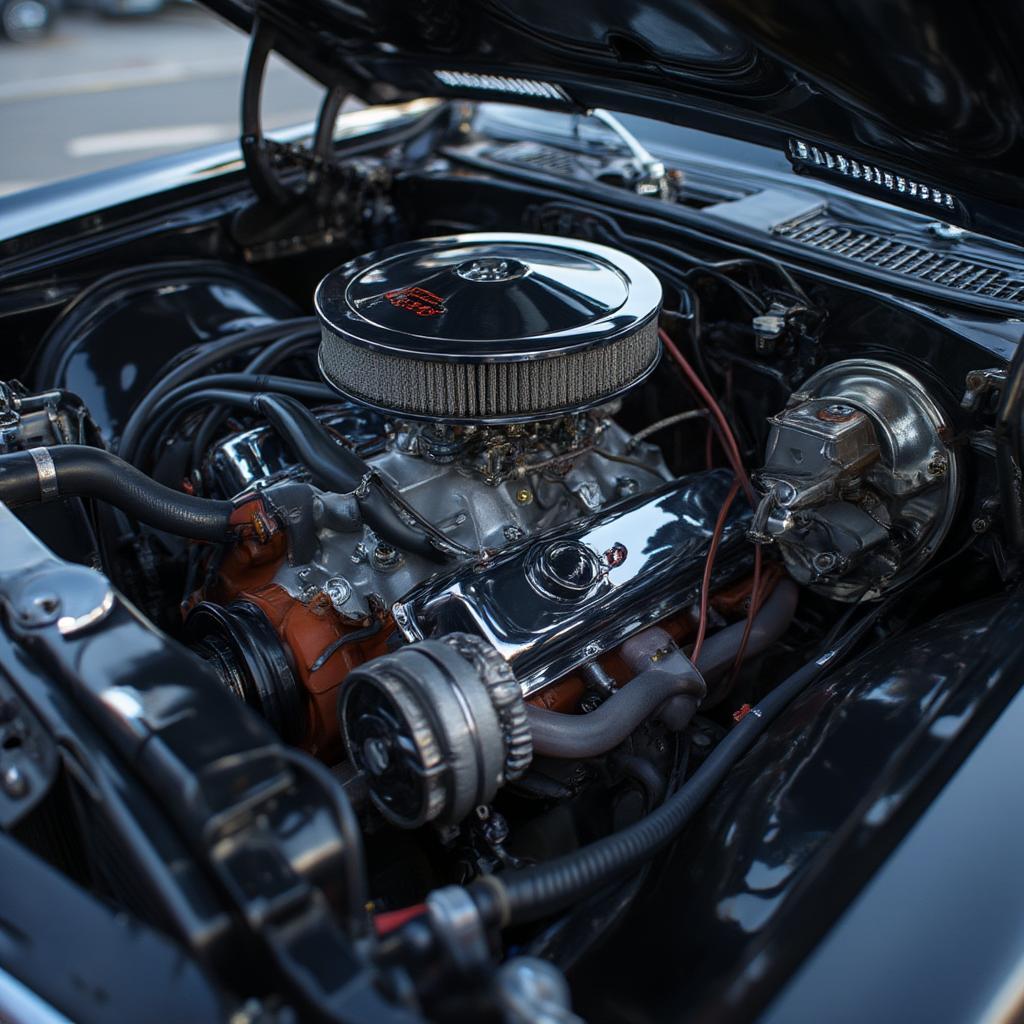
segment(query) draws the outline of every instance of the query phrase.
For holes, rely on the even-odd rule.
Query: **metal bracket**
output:
[[[287,161],[306,168],[308,176],[323,171],[328,165],[334,138],[334,125],[347,92],[340,86],[327,87],[318,113],[316,129],[310,148],[275,142],[264,135],[262,125],[262,97],[268,62],[277,42],[276,31],[268,23],[257,17],[254,22],[245,72],[242,96],[240,143],[248,175],[255,191],[261,199],[277,207],[290,207],[310,191],[305,186],[293,187],[284,183],[276,169],[276,164]]]
[[[671,186],[664,163],[652,155],[634,135],[610,112],[601,108],[595,108],[589,111],[590,116],[601,122],[615,134],[628,151],[637,171],[634,189],[640,195],[654,195],[665,200],[671,196]]]
[[[1005,368],[987,368],[989,369],[973,370],[966,375],[965,384],[965,391],[960,404],[963,409],[973,412],[979,410],[988,396],[1002,391],[1007,379],[1007,372]]]

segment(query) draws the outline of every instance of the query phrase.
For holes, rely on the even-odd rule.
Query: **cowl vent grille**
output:
[[[772,231],[778,236],[873,267],[938,286],[1010,303],[1024,304],[1024,271],[1010,272],[1002,267],[972,258],[962,258],[946,250],[931,249],[880,234],[845,225],[823,213],[777,225]]]

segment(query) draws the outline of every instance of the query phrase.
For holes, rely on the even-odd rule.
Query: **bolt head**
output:
[[[816,572],[824,575],[834,570],[838,562],[838,558],[834,552],[820,552],[812,558],[812,565]]]
[[[389,746],[384,739],[377,737],[370,737],[364,743],[362,752],[364,762],[369,772],[373,775],[378,776],[384,773],[390,765],[391,757]]]
[[[347,580],[342,577],[333,577],[328,579],[324,586],[324,591],[330,600],[332,605],[336,611],[341,611],[351,596],[353,590]]]
[[[947,456],[943,453],[937,452],[932,455],[927,467],[930,475],[937,477],[944,476],[948,470],[949,465]]]
[[[15,765],[10,765],[4,771],[0,779],[4,792],[12,798],[18,798],[24,796],[28,791],[28,780],[22,771]]]

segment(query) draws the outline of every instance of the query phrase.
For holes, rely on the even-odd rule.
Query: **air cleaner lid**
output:
[[[643,378],[658,359],[656,324],[662,289],[654,274],[631,256],[595,243],[528,234],[468,234],[413,242],[358,259],[327,275],[318,288],[314,302],[323,327],[321,366],[327,381],[348,395],[392,412],[445,419],[522,419],[600,402]],[[500,368],[502,364],[544,361],[544,375],[566,377],[562,382],[540,382],[540,370]],[[429,379],[436,393],[412,395],[418,378],[420,385]]]

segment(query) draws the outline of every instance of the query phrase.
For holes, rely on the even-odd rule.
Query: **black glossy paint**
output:
[[[1024,195],[1021,87],[1016,48],[1024,31],[1024,13],[1014,4],[952,5],[916,0],[848,0],[836,5],[808,0],[716,0],[702,4],[639,0],[562,5],[530,0],[481,0],[410,5],[397,0],[358,0],[341,6],[328,0],[271,0],[260,9],[278,30],[280,48],[321,79],[348,84],[372,102],[399,96],[454,94],[494,99],[500,92],[441,85],[434,70],[464,71],[548,81],[564,90],[565,101],[517,96],[527,102],[638,113],[783,148],[793,134],[955,191],[980,229],[1006,237],[1024,237],[1024,224],[1016,212]],[[209,5],[245,27],[252,17],[238,0],[205,0]]]
[[[223,1020],[230,1014],[230,1003],[212,985],[196,963],[183,956],[180,948],[164,935],[101,903],[11,838],[0,833],[0,868],[9,884],[4,887],[4,929],[3,968],[56,1010],[81,1024],[151,1019],[156,1005],[164,1019],[209,1024]],[[37,1021],[51,1019],[42,1014]]]
[[[108,444],[117,437],[130,411],[149,387],[159,370],[192,345],[296,315],[298,311],[289,300],[247,270],[222,263],[191,261],[169,261],[125,271],[102,279],[99,285],[83,290],[63,312],[42,341],[34,372],[38,389],[56,386],[68,389],[84,401]]]
[[[95,571],[58,560],[0,504],[0,603],[7,612],[0,626],[0,669],[36,715],[60,736],[69,770],[78,757],[90,767],[98,759],[102,770],[73,772],[82,792],[76,805],[92,867],[104,889],[145,920],[168,929],[194,960],[214,967],[247,992],[261,988],[252,971],[289,990],[302,1019],[412,1021],[412,1017],[385,1002],[353,940],[365,897],[351,888],[353,857],[346,799],[338,783],[310,757],[285,750],[262,720],[232,696],[202,660],[154,628]],[[161,810],[154,833],[125,798],[137,785]],[[173,860],[152,841],[166,830],[182,840]],[[182,972],[185,984],[197,973],[194,963]],[[111,773],[104,763],[108,754],[119,768]]]
[[[1015,883],[1024,854],[1024,820],[1012,810],[1020,804],[1020,740],[1024,727],[1024,695],[1018,695],[888,860],[762,1017],[763,1024],[796,1024],[820,1021],[849,1024],[926,1021],[930,1024],[962,1024],[966,1021],[1020,1020],[1022,988],[1020,965],[1024,960],[1024,887]]]
[[[648,894],[619,935],[590,963],[577,972],[578,991],[595,991],[596,978],[604,978],[600,1004],[583,1004],[598,1020],[747,1020],[779,986],[887,853],[1019,685],[1021,655],[1011,637],[1020,624],[1022,602],[996,599],[950,613],[857,659],[795,701],[732,773],[661,872],[659,885]],[[666,971],[666,949],[684,971]]]

